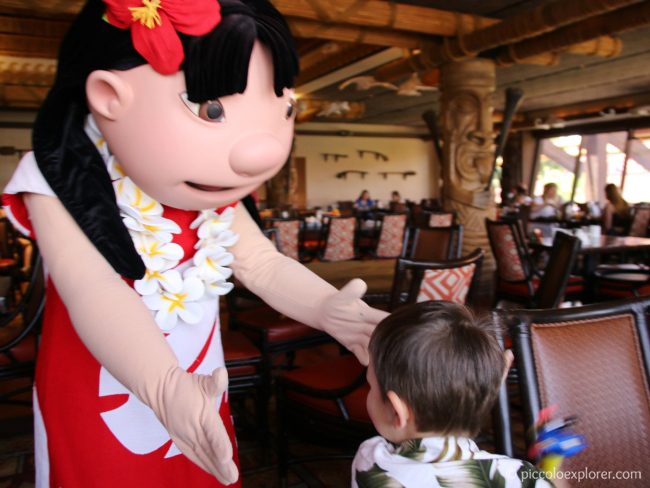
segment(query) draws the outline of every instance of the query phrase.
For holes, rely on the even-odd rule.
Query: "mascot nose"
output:
[[[254,176],[274,168],[280,167],[286,160],[289,148],[284,145],[276,138],[269,134],[255,134],[238,141],[231,150],[229,161],[232,169],[235,173],[244,176]]]

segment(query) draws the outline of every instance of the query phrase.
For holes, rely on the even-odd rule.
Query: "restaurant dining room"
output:
[[[439,487],[649,487],[650,471],[650,0],[0,0],[0,366],[0,487],[181,487],[308,488]]]

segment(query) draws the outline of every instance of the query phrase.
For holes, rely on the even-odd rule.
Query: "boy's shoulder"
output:
[[[454,486],[473,486],[487,488],[496,487],[549,488],[553,486],[540,471],[528,462],[481,451],[470,441],[471,445],[453,445],[457,452],[450,452],[439,451],[424,439],[414,439],[397,446],[380,437],[374,437],[362,443],[353,462],[352,471],[352,488],[370,488],[377,487],[400,488],[430,488]]]

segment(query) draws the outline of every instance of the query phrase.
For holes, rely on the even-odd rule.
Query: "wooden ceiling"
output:
[[[271,0],[287,18],[296,38],[301,62],[301,74],[298,82],[303,122],[387,124],[423,129],[422,112],[437,107],[438,65],[451,60],[480,56],[492,58],[498,63],[495,101],[497,111],[503,106],[504,90],[510,86],[520,86],[525,94],[519,124],[542,125],[559,118],[568,119],[591,114],[641,111],[650,106],[650,0],[445,0]],[[54,77],[58,45],[71,20],[82,4],[82,0],[0,0],[0,110],[36,108],[40,105]]]

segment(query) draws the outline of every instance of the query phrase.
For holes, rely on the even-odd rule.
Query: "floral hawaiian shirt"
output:
[[[361,444],[352,465],[352,488],[434,488],[441,487],[530,488],[549,488],[554,487],[540,471],[528,462],[482,451],[477,446],[471,439],[458,437],[437,437],[409,440],[397,446],[378,436],[370,439]]]

